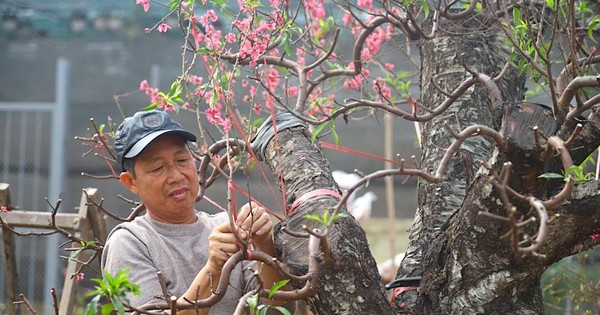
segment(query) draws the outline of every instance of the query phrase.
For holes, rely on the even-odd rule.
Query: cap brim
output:
[[[178,134],[183,138],[188,141],[196,141],[195,135],[183,130],[158,130],[147,135],[138,141],[124,156],[124,158],[133,158],[140,154],[150,143],[158,137],[164,134],[171,133]]]

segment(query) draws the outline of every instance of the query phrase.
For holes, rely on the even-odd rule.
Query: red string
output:
[[[301,204],[307,200],[311,198],[316,196],[327,195],[333,196],[339,199],[342,199],[342,196],[336,191],[335,191],[328,189],[318,189],[311,191],[304,194],[294,201],[294,202],[287,213],[287,215],[289,215]]]
[[[389,162],[398,166],[402,165],[402,162],[388,159],[376,155],[361,151],[342,146],[325,142],[320,142],[321,146],[325,148],[336,150],[341,152],[353,154],[359,156],[365,157],[382,161]],[[404,163],[404,168],[415,168],[414,165],[409,165],[411,164]]]
[[[247,147],[250,154],[256,161],[259,161],[254,151],[251,147],[245,135],[237,118],[233,112],[230,106],[227,106],[229,114],[233,121],[235,126]],[[277,198],[272,186],[270,185],[266,175],[260,163],[257,163],[257,166],[261,175],[267,184],[271,192],[274,199],[281,207],[283,210],[283,205],[279,204],[279,199]]]
[[[276,153],[279,154],[279,148],[278,133],[275,116],[274,105],[273,103],[270,108],[270,113],[274,130],[275,147],[277,151]],[[282,209],[287,205],[286,193],[285,184],[282,171],[281,169],[278,175],[279,175],[280,185],[282,193],[283,204]],[[268,70],[268,65],[265,56],[264,61],[264,68]],[[271,80],[267,80],[267,88],[271,90]],[[273,96],[268,92],[268,99],[273,102]]]
[[[280,219],[281,222],[282,218],[261,203],[255,198],[251,196],[250,195],[249,193],[234,183],[232,181],[232,187],[236,190],[243,194],[245,197],[250,198],[250,200],[254,202],[266,210],[269,214],[275,216],[279,221]]]
[[[220,205],[211,199],[205,194],[202,199],[208,201],[208,202],[216,207],[221,210],[225,212],[227,212],[227,209],[224,208]]]

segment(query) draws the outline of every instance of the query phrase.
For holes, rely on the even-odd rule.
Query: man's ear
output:
[[[135,179],[130,172],[122,172],[119,177],[121,182],[133,193],[137,195],[138,193],[138,187],[137,187]]]

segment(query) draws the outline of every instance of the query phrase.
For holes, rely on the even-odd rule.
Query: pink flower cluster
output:
[[[344,82],[344,88],[349,89],[360,89],[362,82],[362,80],[369,77],[370,75],[370,70],[365,68],[363,68],[362,73],[359,74],[350,79],[349,79]],[[350,63],[349,65],[349,69],[354,69],[354,63]]]
[[[6,213],[8,212],[8,207],[3,205],[1,207],[1,212]]]
[[[392,95],[391,90],[388,85],[384,82],[382,78],[378,77],[375,81],[373,86],[373,90],[382,95],[385,99],[390,100]]]
[[[595,240],[600,238],[600,234],[592,234],[591,236],[592,240]]]
[[[395,33],[394,26],[390,23],[388,23],[385,28],[379,27],[369,35],[361,52],[362,58],[363,60],[371,58],[379,52],[383,43],[390,40]],[[378,14],[371,15],[366,21],[362,21],[362,24],[354,20],[350,12],[347,12],[342,19],[345,26],[350,28],[353,35],[358,36],[364,29],[363,24],[367,24]],[[372,0],[358,0],[358,5],[361,7],[368,8],[369,13],[375,13],[376,11],[372,4]],[[377,13],[382,14],[382,10],[378,10]]]
[[[231,129],[232,126],[231,121],[229,118],[223,118],[222,114],[221,113],[222,106],[219,102],[213,107],[209,107],[209,108],[205,110],[206,117],[207,119],[211,124],[218,125],[222,126],[224,131],[227,132]]]
[[[322,19],[326,17],[326,13],[324,8],[323,6],[324,0],[306,0],[304,2],[306,9],[313,20],[318,20]],[[318,26],[318,21],[317,24]]]
[[[195,46],[198,48],[202,46],[210,50],[218,51],[222,49],[222,44],[221,40],[222,36],[222,32],[214,27],[213,23],[218,22],[218,17],[213,9],[209,10],[203,15],[198,18],[198,17],[194,15],[189,18],[192,24],[192,36],[194,39]],[[204,33],[200,31],[200,30],[197,24],[198,22],[202,25],[204,29]],[[232,39],[230,36],[228,40]]]
[[[307,115],[311,117],[317,117],[330,116],[333,112],[335,108],[334,103],[334,95],[329,95],[327,98],[323,97],[323,92],[321,87],[317,87],[314,91],[308,98],[309,104],[310,102],[311,109],[307,111]]]
[[[242,35],[243,40],[242,41],[239,53],[240,58],[246,59],[245,58],[250,57],[249,65],[254,66],[258,65],[258,60],[265,52],[271,39],[270,33],[275,30],[277,25],[276,22],[261,20],[256,28],[251,29],[252,21],[250,18],[240,20],[236,20],[233,24],[235,28],[239,30]],[[283,20],[281,20],[282,24]]]
[[[175,107],[171,104],[170,103],[169,105],[164,97],[159,95],[159,89],[150,87],[147,81],[148,80],[144,80],[140,82],[139,89],[140,90],[145,92],[145,94],[150,96],[151,102],[152,104],[157,103],[157,107],[166,111],[175,111]]]

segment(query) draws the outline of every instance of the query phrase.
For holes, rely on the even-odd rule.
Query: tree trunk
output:
[[[441,30],[434,39],[425,41],[420,47],[422,64],[421,85],[422,105],[427,108],[434,108],[442,103],[446,96],[435,87],[451,92],[471,75],[465,70],[465,64],[475,71],[492,77],[500,73],[508,57],[504,37],[496,30],[485,30],[484,24],[474,18],[461,25],[456,25],[442,19]],[[440,234],[447,220],[462,207],[467,192],[471,187],[482,161],[488,160],[494,147],[494,143],[484,137],[475,137],[466,141],[450,162],[442,184],[432,184],[420,179],[418,185],[418,207],[409,240],[409,247],[398,271],[397,278],[421,276],[425,271],[422,261],[423,255],[429,250],[432,240]],[[451,133],[442,126],[447,123],[456,133],[471,125],[476,124],[497,128],[500,122],[498,116],[502,111],[493,112],[488,91],[483,86],[478,84],[468,90],[443,113],[423,125],[423,148],[421,156],[421,167],[434,174],[442,157],[453,140]],[[524,79],[517,76],[514,71],[509,71],[498,84],[503,100],[521,100],[524,92]],[[410,312],[422,313],[412,308],[416,304],[417,291],[407,291],[395,299],[394,307]],[[474,31],[465,34],[465,29]],[[436,269],[426,271],[437,273]]]
[[[316,293],[307,300],[313,314],[389,314],[393,312],[387,300],[379,280],[376,263],[369,250],[365,233],[352,216],[336,220],[330,227],[325,239],[330,249],[330,259],[323,258],[319,268],[319,280]],[[265,160],[278,180],[283,179],[282,193],[286,196],[288,209],[298,198],[306,193],[319,189],[339,190],[332,177],[328,162],[317,145],[311,143],[310,136],[304,127],[296,127],[278,131],[278,135],[271,139],[266,148]],[[330,195],[318,195],[303,202],[275,228],[275,243],[279,254],[294,274],[303,275],[307,272],[308,252],[308,239],[291,236],[280,229],[284,228],[297,232],[303,232],[303,224],[310,228],[324,228],[319,221],[304,218],[304,214],[315,214],[321,216],[327,210],[331,211],[340,200]]]
[[[399,270],[398,277],[422,275],[420,290],[405,293],[395,300],[396,310],[405,305],[408,311],[420,314],[543,314],[543,306],[540,285],[540,276],[547,266],[561,258],[593,246],[590,235],[598,229],[600,210],[590,205],[598,203],[597,181],[578,186],[571,202],[549,210],[549,215],[562,214],[548,225],[548,237],[540,252],[544,257],[515,255],[506,239],[500,237],[509,230],[508,223],[480,216],[480,211],[506,217],[506,212],[490,179],[488,170],[480,167],[480,161],[486,161],[496,173],[505,161],[510,161],[514,165],[509,182],[510,186],[523,194],[532,195],[543,200],[553,195],[552,185],[537,177],[559,163],[556,158],[548,162],[541,162],[541,152],[531,129],[537,125],[540,133],[547,137],[558,131],[549,107],[528,103],[513,103],[523,96],[523,81],[510,72],[499,84],[503,99],[515,104],[505,103],[500,111],[492,111],[487,91],[477,87],[468,91],[441,116],[424,125],[422,164],[429,172],[434,171],[453,138],[441,125],[447,121],[457,132],[473,124],[484,125],[501,130],[510,147],[506,155],[494,149],[496,144],[482,137],[473,138],[466,142],[452,161],[442,183],[438,185],[419,181],[419,207],[413,228],[408,253]],[[431,85],[432,81],[449,92],[468,76],[455,52],[465,52],[465,63],[475,71],[493,76],[498,73],[508,58],[503,36],[487,34],[491,36],[446,35],[427,42],[421,47],[422,63],[422,92],[424,106],[431,108],[440,104],[444,96]],[[583,155],[589,154],[597,144],[581,135],[575,142],[586,144]],[[515,204],[520,215],[531,216],[529,205]],[[525,228],[530,236],[538,232],[537,222]],[[457,34],[459,30],[446,25],[447,34]],[[558,180],[558,189],[562,188],[565,182]],[[478,28],[461,25],[462,30]],[[588,135],[594,126],[586,126]]]

